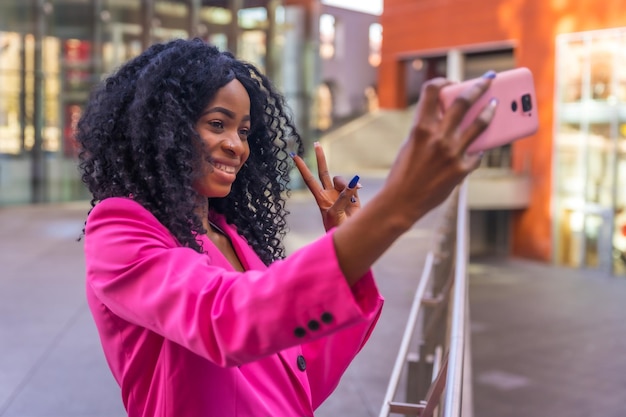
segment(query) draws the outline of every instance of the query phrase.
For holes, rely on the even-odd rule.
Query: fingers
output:
[[[344,177],[336,176],[334,178],[333,176],[333,181],[334,187],[336,191],[340,192],[349,186]],[[357,179],[356,188],[357,190],[362,188],[361,182],[360,184]]]
[[[302,177],[304,182],[311,192],[315,198],[323,189],[317,181],[315,177],[309,169],[303,159],[298,155],[292,153],[291,156],[294,162]]]
[[[362,187],[361,186],[359,182],[360,177],[357,175],[352,178],[352,179],[348,185],[343,191],[342,193],[346,195],[346,198],[350,196],[350,203],[353,204],[357,204],[359,203],[357,190]]]
[[[350,199],[352,203],[356,202],[351,200],[358,199],[357,193],[358,189],[363,188],[359,182],[360,177],[357,175],[355,175],[348,184],[344,178],[338,176],[333,178],[334,187],[336,191],[340,193],[339,198],[343,194],[347,195]]]
[[[319,179],[324,185],[319,183],[302,158],[294,153],[290,154],[304,181],[322,211],[328,210],[333,213],[343,213],[347,211],[348,215],[351,207],[359,207],[357,191],[361,186],[359,182],[359,176],[355,176],[347,185],[342,177],[336,176],[331,180],[330,175],[326,167],[326,162],[323,151],[320,145],[316,142],[315,146],[316,156],[320,168]]]
[[[358,198],[356,189],[351,189],[345,188],[339,195],[337,199],[333,205],[330,210],[336,213],[348,211],[349,207],[358,203]]]
[[[292,157],[305,183],[311,192],[315,193],[323,189],[333,188],[333,184],[331,179],[323,149],[319,142],[314,142],[314,148],[318,170],[318,176],[321,183],[321,188],[320,186],[312,173],[302,158],[295,154],[291,154]]]
[[[489,125],[489,124],[494,117],[498,102],[494,97],[487,105],[476,118],[461,135],[461,151],[464,153],[471,144]]]
[[[333,183],[334,189],[338,192],[340,192],[347,188],[348,184],[343,177],[337,176],[336,175],[333,179]]]
[[[316,157],[318,172],[319,179],[324,189],[328,189],[333,187],[324,152],[322,147],[319,142],[314,142],[314,149]]]
[[[417,106],[415,117],[417,117],[415,121],[430,122],[437,121],[440,117],[440,103],[439,92],[446,86],[452,84],[452,82],[443,78],[435,78],[426,82],[425,82],[421,90],[421,96]]]
[[[359,181],[360,177],[358,176],[353,177],[349,184],[348,184],[342,188],[340,193],[330,210],[336,213],[344,212],[348,211],[349,212],[352,207],[358,207],[359,205],[358,190],[360,187]],[[342,183],[342,179],[337,178],[334,180],[338,180]],[[337,190],[337,185],[335,185]]]
[[[466,114],[472,106],[488,89],[492,81],[495,76],[495,72],[489,71],[480,79],[464,90],[455,98],[453,102],[444,114],[442,126],[446,135],[453,135],[458,128]]]

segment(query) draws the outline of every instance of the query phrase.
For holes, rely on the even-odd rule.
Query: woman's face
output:
[[[205,158],[201,166],[201,174],[194,182],[194,189],[204,197],[224,197],[228,195],[239,171],[249,156],[250,151],[247,139],[250,131],[250,101],[248,93],[238,80],[234,79],[219,90],[213,99],[204,110],[196,124],[195,129],[204,143]]]

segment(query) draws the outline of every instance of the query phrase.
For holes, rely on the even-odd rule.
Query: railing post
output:
[[[463,368],[470,365],[464,362],[465,352],[465,344],[469,343],[466,330],[466,312],[468,297],[467,268],[469,260],[469,231],[467,201],[467,178],[459,187],[458,202],[456,251],[457,259],[455,267],[455,283],[452,298],[450,324],[450,342],[448,377],[449,385],[446,390],[444,398],[444,417],[461,417],[461,404],[463,384]]]

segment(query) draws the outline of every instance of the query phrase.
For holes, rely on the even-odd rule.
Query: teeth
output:
[[[227,173],[232,174],[236,173],[236,168],[231,166],[221,164],[213,162],[212,163],[213,167],[219,170],[223,171]]]

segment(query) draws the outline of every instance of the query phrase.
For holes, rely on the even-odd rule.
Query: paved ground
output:
[[[517,260],[475,260],[471,268],[470,293],[475,410],[476,417],[520,417],[525,416],[566,417],[626,417],[626,280],[589,272],[558,268]]]
[[[473,264],[470,291],[474,364],[476,417],[517,417],[533,415],[557,417],[600,416],[626,416],[626,360],[623,355],[626,345],[626,281],[517,261],[484,260]],[[106,366],[84,297],[82,247],[77,240],[87,208],[86,202],[66,205],[0,208],[0,417],[120,417],[124,415],[117,388]],[[432,242],[434,228],[441,219],[437,210],[422,221],[387,253],[374,268],[387,302],[380,322],[368,344],[348,371],[337,391],[318,412],[318,417],[377,417],[425,255]],[[293,249],[307,243],[321,233],[317,210],[305,195],[297,194],[290,203],[292,232],[288,236],[288,248]],[[381,185],[381,179],[363,178],[365,200]]]

